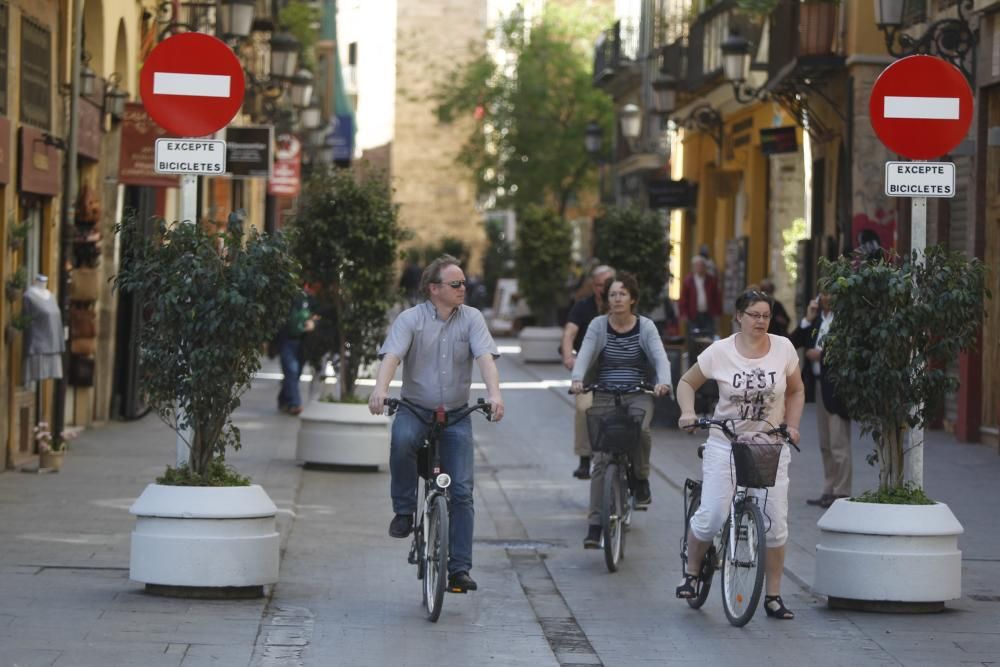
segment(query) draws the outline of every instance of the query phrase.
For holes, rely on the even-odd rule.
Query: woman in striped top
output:
[[[571,392],[582,392],[584,376],[595,366],[598,384],[606,386],[633,387],[648,380],[655,373],[654,395],[658,397],[672,392],[670,366],[656,326],[650,319],[636,314],[635,310],[639,295],[638,283],[632,274],[622,273],[617,277],[609,280],[605,292],[609,311],[607,315],[597,317],[590,323],[573,370]],[[645,413],[642,425],[640,455],[634,466],[637,485],[635,492],[637,504],[650,504],[651,496],[648,479],[651,444],[650,424],[653,412],[653,398],[644,392],[623,396],[623,403],[643,409]],[[589,525],[584,548],[598,548],[600,543],[600,508],[603,490],[603,476],[608,458],[607,454],[595,452],[591,479]],[[594,406],[614,405],[614,395],[595,392]]]

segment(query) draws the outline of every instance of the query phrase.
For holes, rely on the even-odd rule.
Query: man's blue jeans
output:
[[[301,340],[280,336],[278,343],[281,367],[283,375],[280,392],[278,398],[279,407],[301,407],[301,399],[299,386],[301,371],[300,353],[301,345]]]
[[[473,477],[474,455],[471,419],[468,417],[443,431],[439,441],[439,450],[442,467],[453,479],[448,491],[450,496],[450,555],[448,567],[449,573],[468,572],[472,565],[472,548],[474,521],[473,492]],[[418,478],[417,467],[417,452],[428,428],[404,407],[396,413],[392,426],[390,461],[392,506],[395,514],[415,514]],[[427,410],[425,416],[429,419],[433,412]]]

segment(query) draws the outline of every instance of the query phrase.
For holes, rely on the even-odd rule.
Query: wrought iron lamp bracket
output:
[[[974,70],[970,71],[966,64],[969,53],[974,54],[979,39],[979,23],[972,27],[963,10],[972,10],[975,0],[960,0],[956,5],[959,18],[943,18],[929,25],[923,35],[914,38],[900,27],[888,26],[878,26],[884,33],[887,52],[895,58],[900,58],[916,54],[938,56],[959,68],[970,83],[974,84]]]
[[[723,142],[724,123],[720,113],[707,102],[694,107],[683,119],[673,119],[674,123],[686,129],[695,129],[709,135],[720,149]]]

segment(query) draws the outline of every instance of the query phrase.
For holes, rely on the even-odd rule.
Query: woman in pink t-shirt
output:
[[[695,392],[708,380],[715,380],[719,388],[719,399],[714,415],[717,420],[734,420],[736,433],[764,431],[784,422],[794,442],[799,440],[799,426],[804,404],[804,387],[801,378],[796,350],[787,338],[767,333],[772,313],[772,300],[767,294],[750,288],[735,301],[738,332],[709,346],[678,383],[677,396],[682,413],[678,423],[681,428],[690,428],[696,421],[694,406]],[[705,444],[701,504],[688,526],[688,567],[699,567],[714,536],[724,525],[735,489],[729,440],[719,431],[713,428]],[[787,502],[789,451],[786,446],[781,455],[775,486],[768,489],[766,511],[770,524],[767,534],[765,611],[770,618],[791,619],[795,615],[786,608],[779,594],[787,537]],[[698,573],[685,572],[683,581],[676,592],[678,598],[694,597]]]

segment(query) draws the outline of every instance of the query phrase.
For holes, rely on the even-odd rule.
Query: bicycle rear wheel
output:
[[[436,495],[431,502],[425,514],[424,550],[423,557],[424,564],[423,601],[430,621],[436,622],[440,616],[448,575],[447,571],[449,555],[449,518],[446,498],[442,495]]]
[[[704,557],[699,570],[700,574],[696,597],[686,599],[689,606],[694,609],[698,609],[703,606],[707,599],[710,591],[715,569],[715,563],[716,555],[713,543],[709,548]],[[688,485],[690,494],[685,521],[682,542],[682,572],[687,573],[687,539],[691,519],[700,506],[701,494],[701,483],[695,485]]]
[[[601,516],[606,566],[610,572],[616,572],[620,561],[624,555],[625,537],[624,531],[625,503],[625,491],[620,466],[615,463],[611,463],[606,466],[604,474],[604,490]]]
[[[732,537],[735,541],[734,547],[727,546],[722,556],[722,595],[726,616],[733,626],[742,627],[752,619],[758,605],[764,584],[766,549],[764,520],[760,508],[749,499],[736,504],[734,514],[729,518],[735,526]]]

